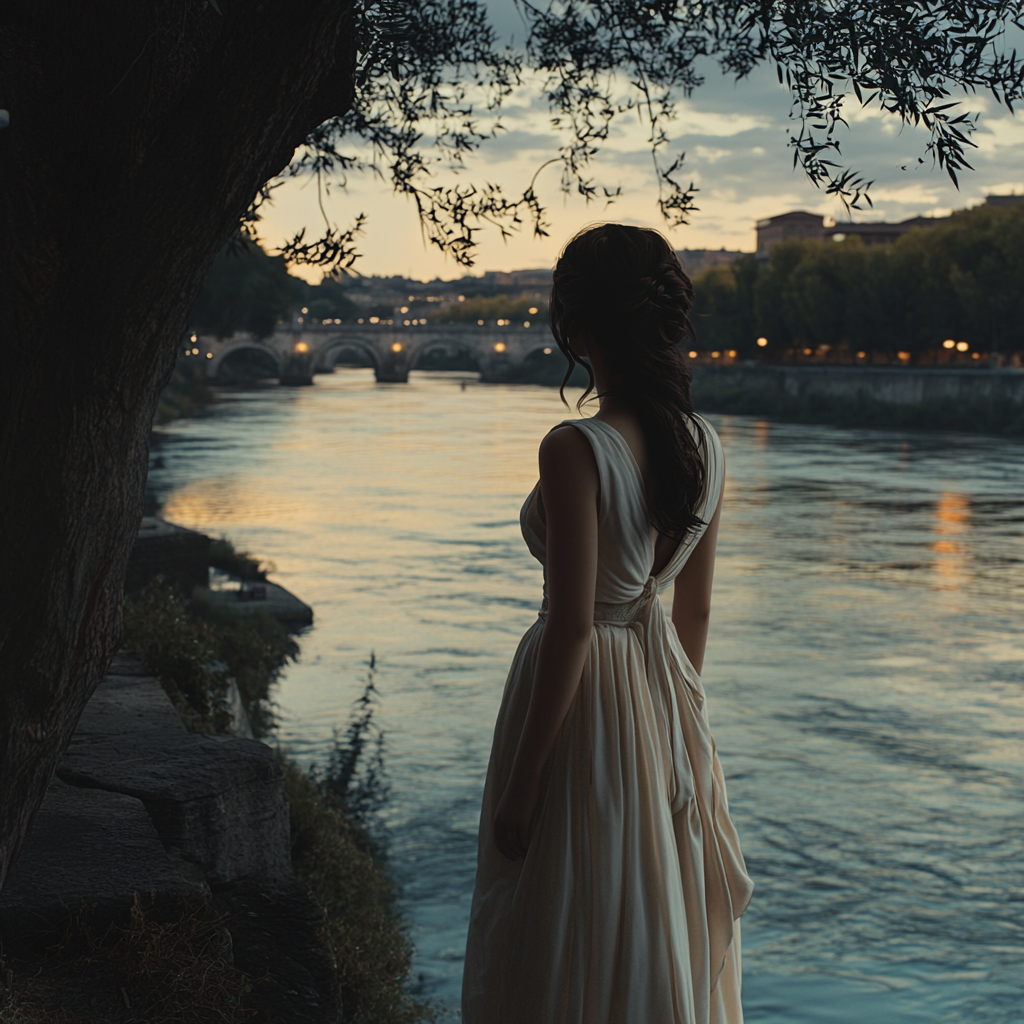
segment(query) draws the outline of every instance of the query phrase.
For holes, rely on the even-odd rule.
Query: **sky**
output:
[[[763,67],[739,83],[708,65],[705,84],[678,104],[677,119],[670,125],[670,154],[687,153],[680,180],[697,185],[697,207],[687,226],[668,230],[656,207],[657,188],[644,128],[634,119],[620,118],[593,166],[593,177],[602,185],[622,188],[622,195],[611,204],[561,194],[557,165],[540,172],[536,188],[547,209],[549,237],[537,239],[528,227],[504,242],[496,228],[482,232],[474,267],[468,271],[424,242],[412,203],[369,175],[351,175],[344,187],[334,185],[324,200],[327,217],[344,228],[361,212],[368,217],[355,270],[365,275],[399,274],[418,279],[455,278],[467,273],[552,266],[562,244],[585,224],[609,219],[662,229],[676,248],[754,250],[756,220],[801,208],[838,220],[849,219],[841,204],[813,186],[793,163],[787,143],[792,127],[789,91],[779,84],[773,67]],[[987,193],[1024,193],[1024,112],[1011,115],[987,97],[974,96],[967,107],[982,114],[968,159],[976,170],[961,172],[959,192],[925,153],[928,132],[904,126],[874,110],[863,110],[850,97],[849,130],[839,129],[843,158],[875,183],[870,193],[875,207],[854,213],[854,219],[897,221],[918,215],[942,215],[983,202]],[[506,102],[501,119],[505,129],[470,158],[463,173],[438,178],[447,182],[500,183],[508,194],[520,193],[544,162],[557,154],[559,138],[538,81],[529,81]],[[294,178],[275,190],[273,204],[265,208],[259,234],[270,250],[305,225],[308,238],[323,224],[315,181]],[[523,34],[510,2],[491,3],[496,28],[511,42]],[[293,272],[315,282],[323,275],[318,268],[293,267]]]

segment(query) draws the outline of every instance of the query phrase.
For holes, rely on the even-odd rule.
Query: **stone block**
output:
[[[92,922],[124,918],[131,909],[136,892],[154,907],[202,897],[202,887],[185,880],[166,850],[142,802],[138,798],[97,789],[83,790],[54,779],[36,816],[32,830],[0,898],[0,937],[6,953],[23,949],[63,928],[85,907]]]
[[[133,672],[144,671],[139,663],[119,658],[87,706],[56,774],[68,784],[124,794],[142,801],[164,845],[193,879],[227,880],[253,876],[280,880],[291,876],[289,818],[283,775],[273,751],[259,741],[188,733],[157,680]]]
[[[283,587],[266,581],[254,582],[240,582],[237,588],[213,590],[204,587],[195,589],[192,594],[193,601],[205,604],[236,615],[258,612],[266,613],[286,624],[298,626],[313,624],[313,609]]]

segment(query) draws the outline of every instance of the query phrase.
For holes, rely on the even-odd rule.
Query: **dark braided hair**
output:
[[[705,486],[705,464],[700,451],[707,444],[699,421],[693,415],[690,374],[679,345],[693,331],[688,315],[693,303],[693,287],[668,241],[657,231],[619,224],[604,224],[582,230],[564,248],[555,266],[549,310],[551,330],[569,365],[560,390],[565,403],[564,389],[577,362],[585,368],[590,382],[577,404],[578,410],[596,387],[591,366],[575,357],[567,340],[574,331],[583,331],[601,349],[611,378],[606,394],[621,398],[640,421],[650,455],[653,483],[648,499],[651,522],[661,534],[680,538],[703,523],[696,512]]]

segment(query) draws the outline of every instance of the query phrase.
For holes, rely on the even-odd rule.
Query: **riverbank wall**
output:
[[[880,367],[736,365],[719,367],[698,365],[693,368],[693,397],[697,411],[774,416],[798,421],[867,426],[957,430],[1024,436],[1024,371],[886,368]]]

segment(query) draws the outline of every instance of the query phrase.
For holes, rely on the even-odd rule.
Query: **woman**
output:
[[[609,223],[583,231],[567,244],[554,270],[550,312],[553,335],[572,366],[583,358],[601,410],[591,419],[565,421],[540,444],[540,480],[521,511],[522,533],[531,552],[544,566],[545,594],[538,620],[524,636],[512,664],[497,721],[483,801],[478,861],[463,984],[463,1024],[740,1024],[740,922],[752,890],[728,810],[723,776],[708,726],[701,681],[725,460],[716,433],[690,409],[690,377],[678,345],[689,331],[693,289],[668,243],[657,232]],[[670,622],[657,593],[675,582]]]

